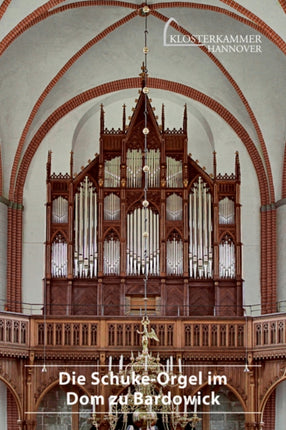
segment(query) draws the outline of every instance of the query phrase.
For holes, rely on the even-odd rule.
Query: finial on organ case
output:
[[[71,151],[70,154],[70,176],[72,179],[73,175],[73,151]]]
[[[241,177],[240,166],[239,153],[240,152],[236,151],[235,156],[235,171],[236,179],[240,182]]]
[[[104,131],[104,113],[105,113],[103,108],[103,104],[101,104],[100,107],[100,131],[102,135]]]
[[[49,179],[51,174],[51,156],[52,152],[50,149],[48,152],[47,165],[46,164],[47,173],[47,179]]]
[[[216,179],[217,173],[217,162],[216,157],[216,153],[214,150],[213,155],[213,169],[214,179]]]
[[[162,108],[161,119],[162,128],[162,132],[164,132],[165,128],[165,108],[164,104],[162,104]]]
[[[124,103],[122,107],[123,107],[122,125],[122,131],[125,132],[126,128],[126,106]]]
[[[185,104],[184,110],[183,125],[183,131],[186,135],[187,131],[187,104]]]

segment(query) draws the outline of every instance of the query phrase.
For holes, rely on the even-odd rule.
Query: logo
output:
[[[199,47],[204,46],[209,52],[216,53],[236,53],[240,54],[245,53],[262,53],[262,42],[261,35],[253,34],[194,34],[196,35],[188,34],[183,34],[187,31],[181,27],[175,18],[171,17],[165,24],[163,34],[163,45],[166,47]],[[174,23],[177,28],[174,28]]]
[[[196,47],[205,45],[198,43],[198,42],[195,37],[195,36],[190,35],[178,34],[173,34],[167,35],[168,29],[171,25],[174,22],[181,30],[181,28],[178,22],[172,17],[166,22],[166,23],[164,27],[163,38],[163,42],[164,46],[196,46]]]

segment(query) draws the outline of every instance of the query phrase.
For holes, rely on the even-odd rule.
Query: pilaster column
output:
[[[284,307],[281,303],[281,309],[276,309],[279,311],[286,310],[286,291],[285,287],[286,271],[286,267],[285,263],[286,259],[286,198],[281,200],[276,203],[277,209],[277,302],[285,301]]]
[[[5,199],[0,195],[0,217],[1,221],[0,226],[0,294],[2,298],[6,297],[7,270],[7,228],[8,208]],[[5,303],[0,302],[0,311],[3,311]]]

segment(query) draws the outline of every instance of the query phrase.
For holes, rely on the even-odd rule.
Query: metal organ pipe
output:
[[[79,190],[75,196],[74,236],[75,234],[74,247],[74,273],[76,277],[91,277],[96,276],[97,272],[97,195],[94,186],[87,176],[86,176],[79,186]]]
[[[104,274],[109,275],[119,275],[120,267],[120,241],[112,236],[109,238],[105,239],[104,244]]]
[[[75,225],[74,223],[75,230],[74,234],[75,234],[74,256],[74,267],[75,273],[78,273],[79,268],[78,265],[78,248],[79,250],[78,243],[78,231],[79,225],[78,220],[79,202],[79,196],[77,192],[75,195]]]
[[[105,187],[118,187],[120,184],[120,164],[121,160],[120,156],[117,156],[110,160],[106,160],[104,166],[104,183]]]
[[[159,215],[155,213],[149,208],[136,208],[135,210],[127,215],[127,275],[138,275],[145,274],[145,269],[149,275],[159,275]],[[147,245],[146,268],[145,265],[145,259],[144,255],[145,245],[145,238],[143,238],[145,219],[145,215],[147,219]]]
[[[166,157],[167,170],[166,175],[167,187],[172,188],[182,187],[182,161],[178,160],[178,161],[171,157]]]
[[[211,196],[206,183],[205,184],[200,176],[197,182],[193,185],[192,190],[189,196],[189,228],[190,232],[189,253],[189,276],[195,278],[203,278],[212,277],[213,266],[212,261],[212,217]]]
[[[223,240],[221,244],[219,246],[219,274],[221,278],[234,278],[235,276],[235,246],[231,239],[227,236],[223,239]]]
[[[66,277],[67,275],[67,244],[66,242],[60,233],[58,233],[52,244],[51,267],[51,273],[53,277]]]
[[[116,194],[112,193],[110,194],[104,198],[104,220],[119,220],[120,218],[120,199]]]
[[[167,197],[166,204],[166,216],[167,220],[181,220],[182,218],[182,198],[174,193]]]
[[[227,197],[223,198],[225,199],[220,200],[219,205],[219,223],[222,224],[233,224],[235,221],[235,213],[234,202],[230,199]]]
[[[142,174],[141,176],[142,168],[142,154],[141,150],[136,149],[130,150],[132,149],[128,149],[127,152],[127,167],[126,171],[127,179],[127,187],[132,188],[136,188],[141,187],[142,181]]]
[[[157,189],[160,185],[160,150],[156,150],[152,149],[154,150],[149,150],[146,155],[146,163],[149,167],[150,168],[148,176],[148,187],[153,188],[157,187]]]
[[[167,242],[167,275],[174,275],[178,276],[183,274],[183,243],[181,239],[177,240],[176,239],[174,235],[173,239],[169,239]]]
[[[67,223],[68,221],[68,201],[60,195],[59,197],[53,200],[52,209],[52,222],[55,223]]]

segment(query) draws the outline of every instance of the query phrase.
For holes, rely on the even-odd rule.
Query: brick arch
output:
[[[271,167],[267,149],[262,133],[256,118],[246,98],[241,90],[239,86],[230,74],[216,57],[213,53],[209,52],[205,46],[199,46],[198,48],[202,50],[219,69],[226,78],[229,81],[241,100],[244,105],[251,120],[255,129],[259,142],[261,146],[266,168],[269,187],[269,195],[271,202],[275,202],[275,194]],[[181,27],[179,27],[174,21],[169,25],[179,31],[183,34],[193,37],[193,35]],[[165,22],[169,21],[167,17],[155,11],[152,15]]]
[[[261,413],[261,421],[263,421],[263,416],[265,409],[266,404],[270,397],[276,389],[279,384],[285,381],[286,381],[286,376],[283,376],[281,377],[273,383],[272,384],[267,390],[262,399],[260,403],[258,412]]]
[[[258,25],[261,29],[265,29],[269,35],[273,38],[275,44],[285,53],[286,53],[286,44],[282,38],[270,27],[262,20],[256,15],[241,5],[237,3],[233,0],[219,0],[222,2],[238,11],[240,13],[246,16]],[[279,0],[280,2],[283,1],[285,4],[285,0]]]
[[[72,65],[92,46],[118,27],[124,24],[137,15],[137,10],[118,21],[107,28],[81,48],[77,53],[73,55],[52,80],[45,89],[34,106],[23,131],[15,156],[12,169],[9,196],[10,200],[14,200],[13,193],[19,161],[21,157],[22,148],[23,148],[28,131],[39,108],[50,91]],[[215,56],[204,47],[199,47],[214,63],[228,80],[231,84],[242,101],[247,111],[256,131],[262,150],[266,166],[268,184],[269,186],[270,199],[273,203],[275,200],[275,196],[272,173],[267,150],[262,133],[255,116],[250,106],[240,88],[232,77]],[[166,22],[168,18],[153,10],[152,14],[159,19]],[[182,33],[190,35],[190,33],[180,28],[179,31],[182,31]],[[176,23],[172,25],[176,28]]]
[[[23,188],[30,163],[34,155],[42,141],[50,129],[63,117],[72,110],[89,100],[111,92],[119,91],[125,89],[136,88],[140,87],[141,83],[140,78],[128,78],[103,84],[86,91],[74,97],[55,110],[46,120],[37,131],[30,143],[23,157],[16,180],[14,197],[16,202],[21,204],[23,196]],[[261,195],[261,204],[264,205],[270,204],[267,187],[267,179],[260,156],[252,140],[245,129],[235,117],[221,104],[205,94],[189,86],[171,81],[155,78],[149,78],[148,83],[150,87],[180,94],[204,104],[223,118],[235,132],[244,144],[252,161],[257,174]]]
[[[135,11],[116,22],[112,24],[84,45],[80,50],[76,52],[60,70],[50,82],[40,96],[34,106],[32,110],[26,123],[19,142],[14,159],[11,174],[9,196],[12,201],[14,199],[13,195],[18,166],[21,156],[22,151],[25,141],[27,135],[30,127],[41,105],[45,99],[52,89],[56,84],[76,61],[87,51],[95,44],[97,43],[119,27],[125,24],[130,20],[137,16],[137,11]]]
[[[179,7],[184,8],[204,9],[205,10],[215,11],[229,16],[257,30],[275,44],[282,52],[286,53],[286,44],[282,38],[270,27],[262,20],[252,13],[245,8],[239,5],[238,4],[239,8],[234,6],[235,3],[232,1],[233,4],[229,5],[229,0],[225,1],[223,0],[219,0],[225,3],[229,6],[235,8],[240,13],[246,16],[247,18],[243,17],[225,9],[215,6],[207,5],[198,3],[180,2],[172,1],[174,2],[161,3],[157,3],[152,5],[152,9],[173,8]]]
[[[6,388],[7,387],[11,394],[16,404],[18,412],[18,415],[19,419],[24,420],[25,418],[23,412],[22,404],[18,394],[17,393],[15,389],[10,382],[7,381],[4,377],[0,376],[0,381],[5,384]]]
[[[0,21],[1,19],[5,13],[12,0],[4,0],[0,7]]]
[[[227,1],[219,0],[232,7],[253,20],[251,21],[238,15],[233,12],[215,6],[196,3],[180,2],[158,3],[152,5],[152,9],[181,7],[192,8],[215,11],[229,16],[255,29],[272,41],[282,52],[286,53],[286,45],[282,38],[270,27],[263,21],[245,8],[234,3],[231,6]],[[50,11],[50,9],[66,0],[50,0],[27,16],[8,33],[0,44],[0,56],[14,40],[31,27],[37,23],[45,19],[51,15],[71,8],[91,6],[95,4],[97,5],[106,4],[103,0],[99,1],[94,1],[78,2],[68,5],[61,6]],[[131,8],[138,10],[141,7],[128,2],[121,2],[114,0],[110,0],[108,5]],[[285,0],[279,0],[284,10],[284,6]],[[9,2],[12,0],[6,0],[4,2]],[[4,13],[7,7],[5,7]]]
[[[22,133],[18,147],[15,156],[12,168],[9,194],[9,198],[12,202],[14,198],[13,194],[17,171],[22,151],[28,131],[39,108],[50,91],[72,65],[92,46],[118,27],[124,24],[137,15],[137,10],[108,27],[98,35],[85,44],[77,53],[73,55],[70,59],[50,82],[41,95],[34,106],[29,117]],[[232,85],[235,90],[242,101],[247,111],[256,131],[262,150],[265,162],[267,172],[270,197],[271,201],[275,202],[275,196],[272,173],[267,150],[262,133],[255,116],[252,110],[240,88],[232,77],[215,56],[204,47],[199,48],[210,58]],[[72,6],[77,7],[83,3],[78,2],[71,5],[62,6],[49,13],[56,13],[57,10],[64,10],[68,7]],[[168,18],[153,10],[152,15],[163,21],[167,21]],[[190,33],[180,28],[179,29],[182,33],[190,35]],[[183,3],[185,7],[190,6],[188,3]],[[175,7],[178,3],[169,3]],[[117,1],[113,1],[113,5],[117,5]],[[172,25],[176,28],[176,23]]]
[[[50,10],[59,4],[64,2],[66,0],[49,0],[48,2],[36,9],[31,13],[27,16],[10,31],[3,39],[0,44],[0,56],[8,48],[11,43],[27,30],[39,22],[45,19],[56,12]],[[110,0],[108,5],[126,7],[130,8],[137,9],[139,7],[131,3],[126,2],[122,2],[114,0]],[[93,3],[97,5],[102,5],[106,6],[106,1],[102,0]],[[77,2],[78,7],[86,6],[85,3],[87,2]],[[60,7],[58,11],[60,12],[67,8]],[[74,8],[75,6],[70,5]]]
[[[21,203],[23,198],[23,190],[30,163],[40,144],[48,132],[61,118],[74,109],[89,100],[105,94],[126,89],[140,87],[141,83],[140,78],[128,78],[103,84],[76,96],[61,106],[49,116],[39,129],[31,141],[25,153],[20,166],[16,184],[15,202]],[[236,133],[246,147],[255,169],[258,180],[262,205],[268,205],[268,186],[267,179],[263,164],[256,147],[247,132],[236,118],[221,104],[199,91],[182,84],[156,78],[149,78],[148,83],[149,87],[177,93],[200,102],[214,111],[224,119]],[[8,214],[8,232],[11,238],[8,244],[7,297],[12,306],[9,310],[21,312],[21,289],[22,235],[22,211],[9,207]],[[262,212],[261,217],[261,282],[262,312],[272,312],[272,301],[276,297],[275,246],[275,241],[271,234],[271,229],[274,225],[275,219],[272,212]]]
[[[279,0],[281,6],[285,13],[286,13],[286,0]]]

